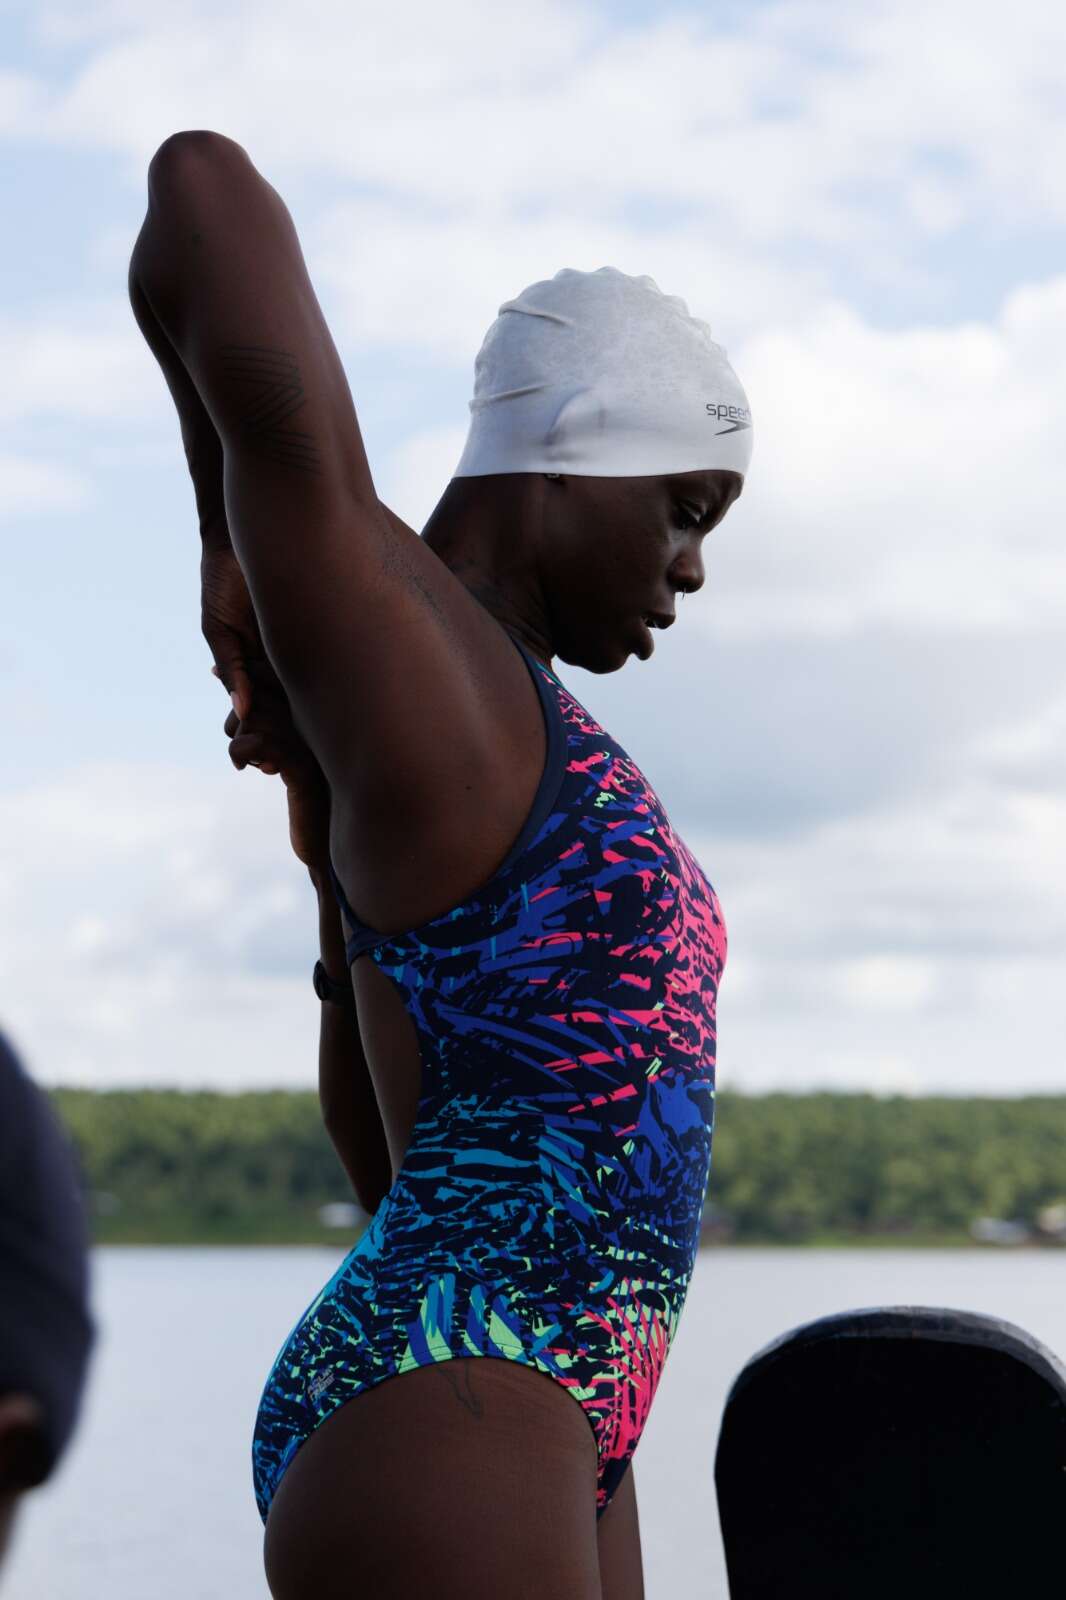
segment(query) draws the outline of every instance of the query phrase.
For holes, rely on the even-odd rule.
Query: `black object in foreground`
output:
[[[80,1408],[95,1328],[89,1302],[88,1228],[77,1156],[45,1093],[29,1077],[5,1036],[0,1032],[0,1395],[25,1394],[37,1402],[42,1412],[40,1447],[25,1464],[28,1477],[19,1487],[35,1487],[53,1472],[71,1437]],[[9,1485],[0,1482],[0,1497]]]
[[[844,1312],[794,1329],[758,1353],[743,1369],[727,1397],[714,1471],[732,1600],[911,1600],[1060,1599],[1066,1589],[1066,1368],[1032,1336],[1007,1322],[978,1314],[931,1307],[889,1307]]]

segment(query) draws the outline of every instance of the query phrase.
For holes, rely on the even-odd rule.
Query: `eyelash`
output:
[[[683,507],[677,507],[677,517],[678,525],[683,529],[698,529],[703,517],[695,516]]]

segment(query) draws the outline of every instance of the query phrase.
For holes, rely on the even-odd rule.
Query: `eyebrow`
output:
[[[686,494],[691,495],[695,494],[700,499],[724,498],[730,494],[732,487],[731,481],[717,480],[721,486],[717,497],[713,487],[698,487],[690,482],[687,475],[683,476],[679,475],[668,479],[671,492],[680,495]],[[741,478],[738,494],[743,490],[743,478]]]
[[[702,512],[698,519],[699,523],[710,523],[720,518],[739,496],[743,488],[743,479],[738,490],[734,494],[731,483],[723,483],[718,494],[711,489],[698,488],[683,481],[673,480],[670,490],[678,500],[687,501],[690,505],[705,504],[707,509]]]

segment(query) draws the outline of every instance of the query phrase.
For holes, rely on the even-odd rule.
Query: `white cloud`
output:
[[[868,1013],[912,1012],[931,999],[935,991],[935,974],[929,961],[918,956],[874,955],[841,962],[839,968],[840,1000]]]
[[[720,893],[730,948],[719,999],[719,1054],[722,1085],[752,1089],[847,1086],[885,1092],[1063,1092],[1064,1073],[1059,1042],[1066,1024],[1066,995],[1060,977],[1066,952],[1066,797],[1037,797],[964,779],[936,794],[883,809],[875,817],[847,818],[782,842],[704,836],[692,843]]]
[[[785,835],[746,838],[702,827],[687,836],[722,898],[730,953],[720,999],[722,1082],[752,1088],[830,1084],[930,1091],[1059,1089],[1064,993],[1058,978],[1066,952],[1066,798],[1004,781],[962,776],[926,793]],[[318,1013],[308,981],[318,936],[314,893],[288,848],[281,781],[230,772],[207,781],[186,771],[132,763],[84,768],[0,798],[0,832],[9,852],[0,867],[0,968],[6,1000],[1,1020],[44,1081],[313,1085]],[[57,1008],[50,973],[64,971],[63,1005]]]
[[[50,91],[20,132],[50,141],[87,140],[126,153],[130,180],[142,182],[146,160],[165,134],[182,127],[215,127],[244,143],[269,174],[307,167],[393,190],[417,202],[494,206],[502,215],[518,201],[595,214],[637,193],[714,210],[720,237],[740,232],[753,241],[796,237],[863,253],[906,254],[901,225],[938,235],[953,218],[1011,224],[1066,219],[1061,173],[1065,152],[1066,17],[1040,0],[1019,0],[1008,14],[987,0],[946,0],[917,19],[907,0],[843,10],[831,0],[753,7],[744,26],[726,31],[686,11],[619,29],[607,8],[545,0],[529,9],[470,0],[442,9],[420,2],[355,11],[333,0],[294,16],[281,4],[230,5],[205,26],[195,12],[170,0],[148,10],[110,7],[99,30],[79,29],[87,59],[71,83]],[[41,26],[70,29],[71,9],[44,6]]]
[[[437,503],[460,458],[466,435],[466,427],[446,425],[438,428],[424,430],[410,437],[387,457],[380,470],[374,472],[375,484],[379,498],[416,531],[420,531]]]
[[[506,218],[487,205],[410,208],[390,199],[340,200],[303,231],[311,279],[327,285],[335,304],[338,332],[362,345],[396,344],[442,354],[462,364],[472,379],[474,356],[501,302],[565,266],[590,271],[608,263],[634,275],[648,273],[665,291],[687,297],[691,311],[709,321],[717,338],[729,345],[763,323],[770,306],[775,320],[806,313],[818,293],[820,274],[765,258],[702,221],[662,225],[652,229],[556,204],[541,215]]]
[[[4,519],[56,512],[63,513],[84,509],[94,498],[92,483],[83,474],[57,462],[34,459],[3,453],[0,457],[0,518]]]
[[[26,74],[0,69],[0,134],[15,138],[24,137],[34,137],[35,122],[47,103],[47,91],[44,83]]]
[[[736,358],[756,416],[755,456],[742,504],[713,536],[721,629],[734,635],[791,620],[819,631],[889,621],[957,629],[1061,626],[1066,620],[1066,556],[1050,509],[1066,500],[1066,461],[1059,445],[1066,427],[1066,396],[1058,376],[1066,355],[1066,277],[1012,291],[994,323],[884,331],[872,328],[845,306],[828,306],[793,327],[769,326],[746,343]]]
[[[1021,718],[1009,726],[991,729],[977,744],[974,752],[976,763],[995,780],[1025,785],[1034,796],[1050,793],[1066,793],[1066,694],[1062,694],[1040,711]]]
[[[605,8],[319,4],[298,17],[279,4],[102,3],[37,6],[38,72],[0,73],[0,139],[118,155],[132,205],[129,228],[112,212],[72,250],[71,291],[0,323],[8,454],[0,462],[4,511],[73,510],[104,494],[108,469],[178,460],[172,403],[128,311],[121,279],[144,202],[147,159],[176,127],[214,126],[240,140],[290,204],[341,350],[388,371],[390,350],[402,357],[374,470],[382,497],[419,528],[455,466],[466,428],[465,380],[452,418],[407,370],[471,374],[476,348],[501,299],[564,264],[648,272],[710,322],[729,347],[756,410],[756,455],[743,501],[706,543],[707,583],[645,669],[633,662],[617,682],[563,675],[644,765],[720,890],[731,939],[720,1008],[722,1082],[754,1087],[827,1083],[906,1089],[1061,1089],[1066,720],[1061,651],[1066,579],[1062,542],[1066,277],[1016,287],[989,321],[901,328],[900,299],[943,283],[943,249],[965,227],[995,248],[1066,221],[1066,14],[1035,0],[1011,8],[952,0],[916,15],[902,0],[847,9],[829,0],[754,6],[728,35],[689,11],[619,28]],[[319,1012],[307,981],[316,941],[313,894],[287,848],[281,783],[226,772],[209,781],[151,757],[168,746],[164,717],[140,734],[144,761],[83,767],[0,794],[0,964],[8,1027],[45,1081],[313,1084]],[[107,300],[78,295],[74,276],[88,264],[113,275]],[[13,729],[52,711],[26,691],[7,717]],[[61,465],[47,427],[85,419]],[[884,289],[882,327],[857,311],[863,285]],[[103,592],[83,643],[108,622]],[[45,976],[64,969],[64,1005]],[[109,716],[133,706],[109,688]],[[364,419],[380,401],[354,395]]]
[[[94,423],[162,419],[175,413],[156,363],[139,333],[125,295],[96,300],[83,299],[39,305],[29,315],[0,319],[0,368],[9,378],[0,390],[0,422],[75,416]]]
[[[31,1070],[45,1082],[196,1084],[235,1088],[273,1082],[315,1085],[319,1010],[310,985],[318,928],[314,890],[288,845],[285,801],[281,781],[228,770],[209,780],[167,764],[95,764],[0,796],[0,973],[4,996],[0,1025],[17,1040]],[[57,1007],[51,977],[63,971],[63,1004]]]

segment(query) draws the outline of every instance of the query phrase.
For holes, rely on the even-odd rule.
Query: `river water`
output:
[[[94,1298],[100,1334],[85,1411],[75,1440],[54,1482],[26,1497],[0,1587],[4,1600],[267,1600],[261,1560],[262,1529],[250,1490],[250,1436],[262,1385],[279,1346],[344,1253],[342,1248],[106,1249],[95,1252]],[[1066,1355],[1066,1253],[1030,1251],[711,1250],[700,1253],[680,1327],[634,1462],[648,1600],[727,1600],[714,1491],[713,1463],[722,1408],[729,1385],[752,1353],[779,1333],[819,1315],[865,1305],[924,1304],[987,1312],[1017,1323],[1061,1356]]]

